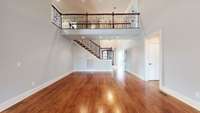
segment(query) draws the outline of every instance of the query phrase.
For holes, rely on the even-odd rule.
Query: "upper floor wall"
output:
[[[131,12],[133,10],[137,11],[137,6],[138,0],[53,0],[52,4],[56,6],[62,13],[86,13],[84,12],[93,13],[102,13],[119,12],[117,13]]]

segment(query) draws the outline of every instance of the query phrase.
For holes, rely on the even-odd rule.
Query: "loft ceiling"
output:
[[[132,2],[131,1],[133,0],[53,0],[53,4],[63,13],[86,13],[84,12],[93,13],[109,13],[114,11],[115,12],[125,12],[128,8]]]

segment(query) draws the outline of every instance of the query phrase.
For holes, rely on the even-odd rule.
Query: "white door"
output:
[[[150,80],[159,80],[159,43],[150,43],[152,42],[148,43],[147,50],[147,63],[146,61],[147,65],[146,63],[147,67],[147,79]]]
[[[117,61],[117,65],[118,69],[120,69],[124,71],[125,69],[125,53],[124,49],[119,49],[115,52],[117,53],[116,59]]]

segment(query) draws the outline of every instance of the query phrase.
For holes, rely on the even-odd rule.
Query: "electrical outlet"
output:
[[[200,92],[196,92],[195,95],[196,97],[200,99]]]

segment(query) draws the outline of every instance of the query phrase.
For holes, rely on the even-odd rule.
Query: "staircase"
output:
[[[103,52],[108,51],[106,53],[108,54],[105,56],[109,56],[110,55],[109,52],[112,52],[113,53],[112,49],[113,48],[101,48],[101,46],[91,40],[87,39],[77,39],[79,40],[74,40],[76,43],[82,47],[95,56],[99,59],[110,60],[114,59],[113,58],[113,54],[112,55],[111,57],[107,57],[108,58],[103,57]]]

